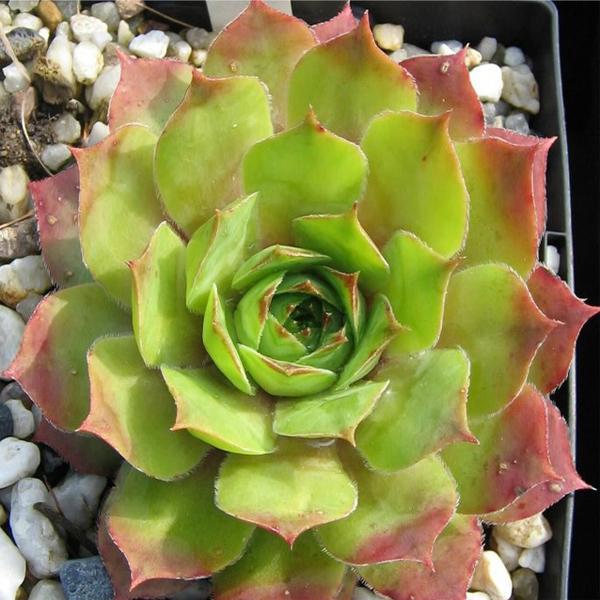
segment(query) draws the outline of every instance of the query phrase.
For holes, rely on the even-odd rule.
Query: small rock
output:
[[[104,51],[107,45],[113,41],[112,35],[108,32],[101,31],[97,31],[92,34],[91,41],[100,51]]]
[[[26,298],[18,303],[15,308],[25,321],[28,321],[39,303],[43,298],[43,296],[35,293],[30,293]]]
[[[51,580],[40,580],[33,588],[30,593],[28,600],[65,600],[63,589],[59,582]]]
[[[71,154],[67,145],[63,144],[51,144],[44,147],[41,153],[40,157],[43,163],[52,171],[56,172],[71,158]]]
[[[65,19],[69,19],[80,11],[80,0],[58,0],[57,3]]]
[[[463,48],[463,44],[456,40],[447,40],[445,41],[437,41],[432,43],[430,49],[433,54],[437,54],[448,55],[454,54]]]
[[[500,115],[497,115],[493,120],[491,126],[495,128],[504,128],[504,117]]]
[[[525,63],[525,56],[522,50],[517,47],[513,46],[505,49],[504,59],[504,63],[506,66],[513,67]]]
[[[57,574],[61,566],[68,558],[66,546],[52,524],[47,518],[34,508],[35,503],[43,503],[55,506],[47,489],[39,479],[28,478],[20,480],[13,488],[10,516],[10,524],[14,539],[19,549],[25,558],[32,574],[39,579],[51,577]]]
[[[177,33],[170,31],[164,31],[165,35],[169,38],[169,49],[171,49],[175,43],[176,43],[183,40],[182,36]]]
[[[4,387],[0,393],[0,403],[3,403],[9,400],[14,399],[18,399],[22,401],[26,407],[31,406],[31,400],[25,392],[21,387],[16,381],[11,381]]]
[[[44,264],[41,256],[37,255],[16,259],[9,264],[0,266],[0,301],[10,306],[14,306],[19,302],[27,297],[30,292],[34,292],[42,294],[49,290],[52,284]]]
[[[352,596],[352,600],[376,600],[379,598],[375,594],[366,588],[362,587],[356,587],[353,592]]]
[[[104,65],[103,57],[100,49],[92,41],[83,41],[76,45],[73,52],[73,69],[76,79],[80,82],[86,85],[90,85],[95,82]]]
[[[533,548],[542,545],[552,538],[552,531],[550,525],[545,517],[540,513],[528,518],[503,525],[497,525],[495,528],[495,535],[500,538],[522,548]]]
[[[169,39],[163,31],[153,30],[147,33],[139,35],[133,38],[129,45],[129,50],[137,56],[145,58],[163,58],[166,54],[169,42]]]
[[[56,35],[50,44],[45,57],[40,58],[36,64],[36,73],[43,79],[43,96],[45,101],[51,104],[62,104],[77,94],[77,85],[72,66],[72,52],[74,45],[65,35]]]
[[[72,39],[71,29],[68,21],[63,21],[59,23],[55,31],[55,36],[63,36],[70,40]]]
[[[187,42],[182,40],[175,43],[172,47],[172,55],[179,60],[183,62],[188,62],[190,58],[192,51],[192,46]]]
[[[431,53],[424,49],[414,45],[405,43],[402,48],[406,51],[408,59],[414,56],[428,55]]]
[[[44,47],[48,47],[47,46],[49,42],[50,35],[50,31],[48,27],[43,27],[39,30],[38,34],[43,38],[44,42]]]
[[[21,439],[28,438],[34,432],[35,426],[33,415],[23,404],[20,399],[10,399],[3,406],[9,409],[12,418],[13,426],[13,437]]]
[[[480,53],[484,62],[489,62],[495,54],[497,50],[498,44],[496,38],[490,37],[484,37],[481,41],[477,47],[477,49]]]
[[[471,69],[479,65],[482,61],[482,57],[480,52],[472,47],[468,47],[466,51],[465,58],[465,63],[468,69]]]
[[[34,217],[31,217],[0,228],[0,262],[8,262],[40,251],[39,250],[37,228]],[[0,203],[0,218],[3,212]]]
[[[82,14],[75,14],[70,19],[70,25],[74,38],[79,42],[86,41],[90,41],[93,33],[100,31],[107,31],[107,24],[95,17]]]
[[[43,37],[37,32],[31,29],[24,27],[17,27],[7,32],[7,38],[10,43],[15,54],[19,60],[24,62],[32,59],[41,52],[45,45]],[[6,52],[3,46],[0,46],[0,66],[4,67],[12,63],[12,59]]]
[[[202,67],[206,59],[207,55],[207,51],[202,49],[193,50],[191,56],[191,61],[194,66],[198,67]]]
[[[513,584],[513,594],[514,600],[538,600],[539,594],[539,584],[536,576],[534,572],[526,568],[522,568],[516,570],[511,576]]]
[[[500,557],[508,570],[512,571],[518,567],[519,556],[522,550],[522,549],[497,536],[494,528],[490,541],[490,546]]]
[[[11,409],[4,404],[0,404],[0,441],[13,436],[14,426]]]
[[[491,64],[481,64],[470,71],[470,81],[479,99],[483,101],[497,102],[501,97],[503,89],[503,77],[502,70],[497,65]]]
[[[404,27],[401,25],[397,25],[389,23],[375,25],[373,29],[374,38],[378,46],[383,49],[391,52],[398,50],[402,47],[404,40]]]
[[[97,110],[103,106],[107,106],[118,83],[120,78],[120,65],[112,65],[104,68],[97,79],[91,87],[87,88],[85,93],[88,104],[93,110]]]
[[[214,34],[202,28],[193,27],[189,29],[185,32],[185,38],[190,45],[191,45],[192,49],[207,49],[210,44],[214,38]]]
[[[526,117],[524,113],[520,112],[514,112],[505,118],[505,126],[506,128],[522,134],[527,135],[530,133],[529,125]]]
[[[12,17],[9,9],[6,4],[0,4],[0,26],[6,27],[11,25],[12,21]]]
[[[0,305],[0,339],[2,339],[2,344],[0,344],[0,374],[10,366],[19,348],[24,331],[25,325],[21,317],[18,313],[7,307]]]
[[[71,113],[65,112],[54,122],[52,126],[56,141],[60,143],[71,144],[75,143],[81,137],[81,126],[79,122]]]
[[[32,81],[26,71],[14,64],[10,64],[2,69],[4,74],[4,87],[6,91],[12,94],[19,92],[27,88]]]
[[[40,455],[38,447],[33,443],[25,441],[13,437],[9,437],[0,441],[0,489],[13,485],[21,480],[30,476],[36,471],[40,463]]]
[[[496,115],[504,116],[508,116],[509,112],[510,114],[511,109],[510,105],[506,102],[502,100],[497,101],[499,102],[494,103],[494,104],[496,111]]]
[[[482,104],[483,112],[486,125],[491,125],[496,115],[496,107],[495,103],[486,102]]]
[[[113,588],[110,579],[101,559],[98,555],[90,558],[75,560],[70,560],[63,564],[59,574],[65,595],[67,600],[112,600],[113,596]]]
[[[32,14],[26,12],[22,12],[17,15],[13,20],[12,27],[18,27],[27,28],[34,31],[38,31],[42,28],[44,24],[40,18]]]
[[[139,14],[144,9],[144,5],[143,0],[116,0],[115,3],[119,13],[122,19],[129,19]]]
[[[467,592],[466,596],[466,600],[490,600],[490,596],[484,592]]]
[[[25,578],[26,572],[26,562],[22,555],[6,533],[0,528],[0,598],[3,600],[12,600],[16,598],[18,590]]]
[[[34,10],[38,6],[39,0],[9,0],[8,4],[9,8],[15,11],[28,12]]]
[[[67,476],[53,491],[57,502],[64,516],[82,529],[88,529],[92,524],[96,515],[100,497],[107,484],[106,478],[95,475],[85,475],[74,472],[70,472]]]
[[[401,49],[395,51],[390,54],[389,57],[391,59],[395,62],[400,62],[405,59],[408,58],[408,55],[405,48],[401,48]]]
[[[52,0],[41,0],[37,9],[37,13],[43,22],[49,29],[51,31],[55,31],[59,23],[63,20],[63,16],[56,3]]]
[[[499,555],[493,551],[484,551],[476,567],[471,584],[471,588],[476,591],[482,591],[488,594],[491,600],[509,600],[512,593],[512,584],[510,575]]]
[[[134,36],[127,22],[121,19],[118,26],[117,37],[118,42],[121,46],[128,47],[129,43],[133,40]]]
[[[120,19],[119,13],[114,2],[98,2],[91,5],[91,15],[106,23],[109,31],[116,32],[119,25]]]
[[[560,254],[558,250],[554,245],[548,244],[546,247],[544,255],[544,265],[555,274],[559,273],[560,265]]]
[[[532,548],[528,548],[523,550],[520,555],[518,561],[519,566],[530,569],[536,573],[543,573],[545,569],[545,546],[543,545]]]
[[[503,83],[502,98],[516,108],[521,108],[533,114],[537,114],[540,109],[538,85],[533,74],[527,65],[522,64],[515,67],[502,67],[502,75]]]
[[[92,127],[90,132],[84,144],[87,147],[93,146],[101,141],[106,138],[109,134],[109,127],[104,123],[98,120]]]

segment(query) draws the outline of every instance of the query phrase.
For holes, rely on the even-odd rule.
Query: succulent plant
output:
[[[99,521],[99,544],[119,599],[165,596],[194,580],[212,575],[216,599],[349,599],[358,578],[392,600],[463,599],[481,550],[482,522],[499,523],[530,517],[584,484],[573,467],[566,424],[547,395],[566,379],[579,329],[597,309],[584,305],[557,277],[537,263],[537,249],[545,227],[545,166],[551,140],[485,128],[481,106],[469,83],[464,54],[415,57],[397,64],[375,46],[366,16],[356,22],[348,6],[333,20],[311,27],[256,0],[212,42],[203,73],[177,61],[121,58],[121,79],[109,108],[110,137],[94,147],[73,150],[77,166],[32,185],[44,258],[58,290],[41,302],[28,324],[20,352],[6,375],[19,381],[44,414],[37,437],[61,451],[78,469],[119,475]]]

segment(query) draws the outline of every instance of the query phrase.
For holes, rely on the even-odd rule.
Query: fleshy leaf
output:
[[[307,532],[298,537],[291,549],[281,538],[259,528],[254,534],[242,559],[214,577],[214,591],[216,600],[274,600],[282,598],[289,600],[337,600],[339,591],[344,583],[346,572],[345,565],[329,557],[324,553],[311,532]]]
[[[294,362],[307,355],[307,349],[296,337],[285,328],[273,314],[268,314],[263,330],[258,350],[263,354],[272,358],[290,362]]]
[[[449,123],[449,133],[454,140],[465,140],[472,137],[481,137],[484,132],[484,117],[481,103],[470,81],[469,72],[465,63],[466,48],[454,54],[448,55],[417,56],[402,61],[402,66],[414,77],[419,91],[418,100],[418,113],[426,115],[435,115],[451,111]]]
[[[457,481],[460,497],[459,512],[469,514],[479,514],[498,511],[504,508],[538,484],[561,480],[550,463],[548,444],[547,411],[543,397],[529,384],[506,408],[498,414],[470,420],[471,430],[479,441],[479,445],[457,443],[447,447],[441,453]]]
[[[231,388],[228,382],[213,368],[208,368],[189,370],[163,368],[162,373],[177,405],[177,420],[173,429],[186,429],[193,435],[216,447],[229,452],[252,455],[271,453],[275,448],[275,439],[271,426],[272,421],[270,403],[260,395],[252,397]]]
[[[154,231],[163,219],[161,208],[155,193],[153,178],[153,157],[156,137],[146,126],[128,125],[121,128],[100,143],[89,148],[72,150],[78,163],[81,189],[80,196],[79,227],[83,258],[95,280],[104,286],[108,292],[126,306],[130,306],[133,280],[126,261],[138,258],[147,246]]]
[[[444,347],[460,346],[465,350],[471,362],[471,378],[468,407],[469,416],[473,417],[496,412],[512,400],[520,390],[525,382],[530,365],[539,346],[556,325],[541,312],[534,302],[524,283],[515,272],[505,266],[491,264],[478,266],[463,270],[452,277],[449,285],[442,332],[438,346]]]
[[[346,272],[360,272],[359,284],[367,291],[372,293],[382,288],[386,283],[389,276],[389,267],[384,258],[359,223],[357,216],[357,208],[356,203],[351,210],[345,213],[337,215],[312,215],[298,218],[294,220],[293,225],[294,236],[299,245],[324,254],[331,257],[337,268]]]
[[[464,600],[476,565],[482,550],[482,530],[477,518],[460,515],[455,515],[435,543],[433,551],[433,569],[413,561],[399,561],[386,564],[367,566],[358,570],[362,578],[379,593],[392,600]]]
[[[238,173],[241,161],[247,150],[260,140],[272,134],[269,106],[266,91],[260,82],[254,77],[235,77],[220,79],[210,79],[194,70],[192,82],[183,100],[166,124],[156,146],[155,163],[156,182],[166,211],[174,221],[189,236],[210,217],[216,208],[222,208],[239,197],[240,185]]]
[[[230,290],[234,274],[244,260],[254,239],[254,212],[257,194],[253,194],[233,203],[224,210],[216,210],[214,216],[201,226],[193,235],[187,247],[186,266],[187,294],[186,299],[188,308],[193,312],[204,314],[209,294],[215,283],[223,294]]]
[[[600,308],[587,305],[575,296],[566,283],[542,266],[538,266],[533,272],[528,282],[528,287],[535,301],[544,314],[560,323],[548,336],[537,352],[529,372],[529,380],[543,393],[550,393],[562,383],[568,375],[570,366],[574,356],[576,342],[580,331],[587,320],[600,312]]]
[[[273,105],[274,119],[277,129],[282,129],[286,122],[287,100],[289,81],[293,69],[304,52],[315,45],[315,37],[305,23],[299,19],[274,9],[264,2],[255,0],[233,21],[225,27],[211,45],[202,70],[208,77],[219,77],[235,75],[247,75],[256,76],[268,86]]]
[[[359,426],[356,436],[357,447],[373,469],[386,471],[395,471],[409,466],[449,444],[458,441],[476,441],[468,429],[466,410],[469,375],[469,362],[464,352],[459,349],[426,351],[415,356],[389,353],[376,375],[376,381],[389,381],[389,386],[371,414]]]
[[[380,247],[400,228],[415,234],[429,246],[445,258],[451,257],[462,247],[466,234],[468,214],[468,196],[457,156],[448,133],[448,114],[435,117],[408,112],[384,114],[374,119],[369,126],[361,145],[369,161],[370,170],[366,196],[359,205],[359,215],[365,229]]]
[[[536,262],[538,243],[533,181],[533,168],[536,152],[536,147],[519,146],[497,138],[482,138],[468,142],[455,144],[470,198],[470,213],[468,234],[463,252],[466,266],[491,261],[507,263],[523,277],[527,277]]]
[[[357,491],[351,479],[345,471],[334,446],[316,447],[302,441],[280,438],[277,453],[253,457],[230,454],[224,460],[216,485],[216,506],[239,519],[254,523],[281,536],[291,546],[301,533],[315,526],[345,517],[354,510],[357,500]]]
[[[133,588],[147,581],[158,579],[191,579],[205,577],[240,558],[254,527],[228,516],[214,506],[214,483],[220,460],[217,455],[211,455],[188,477],[168,483],[151,478],[128,467],[124,468],[118,480],[116,489],[110,496],[105,511],[107,527],[111,538],[127,559],[131,572],[131,584]]]
[[[568,425],[562,417],[558,408],[550,400],[546,399],[548,421],[548,444],[550,460],[553,468],[562,480],[540,483],[526,492],[506,508],[498,512],[481,516],[485,521],[495,523],[503,523],[523,519],[542,512],[566,495],[580,489],[587,489],[591,488],[579,476],[576,471],[571,451]]]
[[[311,28],[316,37],[318,42],[322,44],[338,36],[349,32],[356,28],[358,21],[354,16],[349,0],[340,12],[332,18],[324,22],[318,23]]]
[[[309,354],[297,360],[299,364],[307,365],[336,371],[344,365],[353,348],[349,338],[348,329],[348,325],[346,324],[336,331],[329,333],[323,332],[323,336],[319,347]]]
[[[49,178],[30,183],[29,187],[35,206],[43,259],[53,281],[60,287],[67,287],[91,281],[91,276],[83,262],[78,230],[79,178],[78,168],[72,166]]]
[[[367,162],[363,152],[357,146],[327,130],[318,123],[313,113],[309,112],[304,122],[292,129],[274,136],[255,145],[247,154],[243,163],[243,174],[244,188],[247,193],[260,191],[260,237],[264,246],[276,243],[288,243],[292,242],[291,219],[309,214],[320,213],[338,213],[348,211],[363,193],[367,176]]]
[[[88,366],[90,378],[90,413],[78,430],[96,435],[111,445],[133,466],[151,477],[167,480],[183,475],[195,467],[207,451],[207,446],[186,432],[169,430],[175,421],[175,405],[163,381],[159,372],[147,369],[139,355],[134,337],[107,338],[97,341],[88,354]],[[143,414],[145,418],[141,421],[137,418]]]
[[[430,565],[433,543],[454,514],[457,498],[454,481],[439,458],[430,456],[410,467],[392,474],[377,473],[364,466],[356,455],[345,452],[347,469],[358,486],[358,504],[355,511],[344,519],[318,527],[317,534],[328,552],[338,559],[351,564],[360,565],[384,562],[401,559],[414,560]]]
[[[290,125],[299,123],[311,106],[325,127],[352,141],[359,141],[372,117],[386,110],[416,110],[416,87],[410,75],[377,47],[370,28],[368,15],[365,14],[356,28],[308,51],[300,60],[291,77],[289,94],[288,117]]]
[[[208,353],[218,368],[236,388],[245,394],[254,395],[255,389],[248,378],[236,347],[237,338],[233,338],[235,328],[233,326],[232,320],[228,312],[228,307],[222,304],[216,284],[214,285],[208,299],[206,312],[203,324],[203,341]]]
[[[133,278],[133,292],[132,303],[133,327],[139,351],[147,366],[156,368],[162,364],[181,366],[198,366],[205,356],[202,344],[202,321],[187,311],[185,299],[186,295],[185,269],[186,247],[184,243],[165,221],[156,230],[151,239],[148,247],[140,258],[129,262]]]
[[[344,439],[354,445],[354,439],[355,431],[359,424],[371,413],[387,387],[389,382],[369,382],[361,383],[338,392],[328,392],[315,396],[302,398],[286,401],[279,401],[276,406],[273,427],[277,434],[286,436],[310,438],[339,438]]]
[[[299,293],[311,295],[324,301],[341,310],[342,308],[339,299],[332,288],[321,279],[310,273],[288,273],[281,284],[278,289],[278,293]]]
[[[447,260],[432,250],[414,235],[407,232],[398,231],[390,240],[384,249],[384,255],[390,267],[391,273],[388,284],[383,290],[390,302],[397,320],[406,326],[389,345],[394,352],[414,353],[432,347],[437,341],[441,331],[444,306],[448,283],[451,275],[458,264],[456,260]]]
[[[55,426],[70,431],[77,429],[89,411],[89,384],[86,358],[88,349],[97,338],[131,332],[130,316],[119,308],[97,284],[81,284],[58,292],[45,298],[37,307],[27,325],[20,350],[5,376],[11,379],[16,379],[31,398],[42,410],[46,418]]]
[[[338,376],[329,370],[272,359],[247,346],[240,344],[238,348],[243,363],[249,373],[259,386],[268,393],[275,396],[294,397],[320,393],[333,385]]]
[[[118,55],[121,67],[120,81],[110,101],[109,110],[109,125],[112,132],[124,125],[135,123],[145,125],[158,135],[169,118],[184,97],[192,78],[192,66],[179,61],[135,58],[119,50]]]

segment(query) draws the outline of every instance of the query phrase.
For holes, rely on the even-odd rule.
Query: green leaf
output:
[[[236,345],[237,339],[234,339],[235,331],[231,317],[228,313],[228,308],[222,304],[216,285],[213,285],[207,304],[207,308],[203,324],[203,341],[208,353],[218,368],[237,389],[246,394],[254,395],[256,391],[248,378],[240,358]]]
[[[165,208],[170,218],[189,236],[212,215],[215,209],[224,207],[239,196],[240,188],[238,173],[241,161],[247,150],[260,140],[272,134],[269,105],[266,91],[258,79],[251,77],[235,77],[220,79],[208,79],[195,69],[191,84],[185,97],[167,123],[157,143],[155,157],[155,171],[156,183]]]
[[[288,118],[291,125],[299,123],[311,106],[327,128],[352,141],[359,141],[371,118],[386,110],[415,110],[417,101],[416,86],[407,72],[377,47],[371,32],[368,15],[364,15],[356,28],[310,50],[301,58],[292,75],[289,93]]]
[[[390,344],[390,348],[397,353],[403,352],[412,353],[424,350],[433,346],[438,340],[442,326],[443,310],[450,276],[458,264],[458,260],[447,260],[432,250],[414,235],[400,230],[390,240],[384,249],[384,254],[390,266],[391,274],[388,284],[383,290],[390,301],[397,319],[406,326]]]
[[[359,283],[364,290],[371,293],[381,289],[386,283],[389,277],[390,269],[385,259],[359,223],[357,216],[357,205],[349,211],[338,215],[312,215],[298,218],[293,221],[293,229],[295,238],[301,246],[323,253],[331,257],[337,268],[346,272],[360,272]]]
[[[277,434],[286,436],[310,438],[339,438],[344,439],[354,445],[354,435],[357,427],[371,413],[387,387],[389,382],[366,382],[335,392],[327,392],[314,396],[285,401],[279,401],[276,406],[273,428]]]
[[[389,472],[408,467],[451,443],[459,441],[476,441],[468,429],[466,410],[469,375],[469,362],[464,352],[458,349],[428,351],[417,355],[405,355],[388,352],[382,366],[376,373],[376,381],[390,382],[386,392],[381,398],[373,411],[360,425],[356,434],[356,446],[372,468]]]
[[[231,388],[216,369],[210,368],[184,370],[164,367],[161,372],[177,405],[177,420],[173,429],[186,429],[193,435],[216,447],[229,452],[244,454],[263,454],[271,452],[275,449],[275,439],[271,427],[271,405],[262,395],[252,397]]]
[[[117,481],[117,486],[109,498],[105,512],[106,522],[110,536],[127,560],[131,573],[131,588],[135,587],[147,581],[161,579],[193,579],[208,576],[234,562],[241,556],[254,528],[225,514],[214,506],[214,482],[219,464],[219,456],[213,455],[206,458],[200,467],[186,478],[166,483],[146,476],[126,466]]]
[[[246,256],[254,238],[254,211],[257,194],[253,194],[235,202],[223,210],[216,210],[214,215],[195,232],[187,246],[186,265],[187,294],[186,299],[188,309],[203,315],[213,283],[217,285],[223,294],[229,292],[234,274]]]
[[[131,301],[132,277],[126,261],[138,258],[147,246],[155,229],[163,219],[161,207],[155,192],[153,180],[153,159],[156,137],[148,128],[140,125],[127,125],[116,131],[103,141],[90,148],[72,150],[79,166],[80,186],[79,232],[84,261],[96,281],[100,283],[123,305],[129,306]]]
[[[240,344],[238,347],[242,361],[247,370],[259,386],[268,393],[274,396],[295,397],[319,393],[331,387],[338,376],[333,372],[328,370],[269,358],[247,346]]]
[[[246,192],[260,191],[260,238],[263,246],[276,243],[290,244],[293,239],[291,221],[294,217],[323,212],[332,213],[346,212],[360,198],[365,188],[367,173],[367,161],[362,151],[355,145],[323,128],[310,112],[303,124],[256,144],[247,154],[243,163],[243,179]]]
[[[285,328],[273,314],[268,314],[262,334],[260,344],[258,349],[261,354],[282,361],[294,362],[307,355],[307,351],[304,345],[291,333]]]
[[[340,310],[342,309],[340,302],[333,288],[312,273],[291,273],[287,274],[278,289],[278,294],[289,293],[300,293],[310,295],[320,299]]]
[[[346,362],[353,349],[353,345],[348,334],[348,325],[344,324],[340,329],[327,333],[327,325],[323,330],[319,347],[311,353],[296,361],[300,364],[327,369],[335,371],[341,368]]]
[[[449,113],[436,117],[428,117],[409,112],[383,114],[374,119],[369,126],[361,145],[369,161],[370,169],[368,185],[365,197],[359,205],[359,217],[366,230],[378,246],[384,245],[399,228],[415,234],[431,248],[445,258],[449,258],[462,248],[467,231],[469,198],[462,174],[460,164],[448,132]]]
[[[198,464],[207,451],[207,446],[186,432],[170,430],[175,420],[175,404],[158,371],[147,369],[138,353],[134,337],[103,338],[96,342],[88,354],[88,365],[90,380],[90,413],[79,429],[102,438],[120,453],[130,464],[150,477],[165,480],[171,480],[188,472]]]
[[[147,366],[156,367],[162,364],[181,366],[198,366],[205,355],[202,343],[202,321],[187,311],[185,300],[186,293],[185,268],[186,247],[184,243],[165,221],[155,231],[148,247],[140,258],[129,263],[133,278],[132,313],[133,327],[139,351]]]
[[[222,510],[240,519],[254,523],[281,536],[291,546],[301,533],[315,526],[345,517],[353,511],[356,505],[357,493],[354,484],[344,469],[337,455],[335,447],[316,447],[301,441],[280,438],[278,451],[268,455],[251,457],[231,454],[224,460],[216,486],[216,505]]]

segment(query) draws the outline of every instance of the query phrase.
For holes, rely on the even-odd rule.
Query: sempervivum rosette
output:
[[[395,64],[375,46],[366,16],[357,24],[347,7],[337,18],[314,28],[255,1],[211,45],[203,73],[179,62],[121,59],[122,76],[109,108],[111,135],[96,147],[74,151],[78,166],[33,185],[44,257],[59,290],[42,301],[28,324],[21,349],[10,370],[44,413],[40,437],[63,452],[78,469],[109,473],[124,460],[99,524],[99,542],[119,599],[166,596],[191,580],[213,575],[216,599],[337,599],[349,597],[359,575],[381,594],[397,600],[463,599],[481,550],[481,522],[507,522],[535,514],[585,483],[574,472],[564,420],[546,395],[566,378],[579,328],[596,311],[580,302],[559,279],[535,262],[545,223],[545,162],[552,141],[485,128],[481,107],[469,83],[463,55],[425,56]]]

